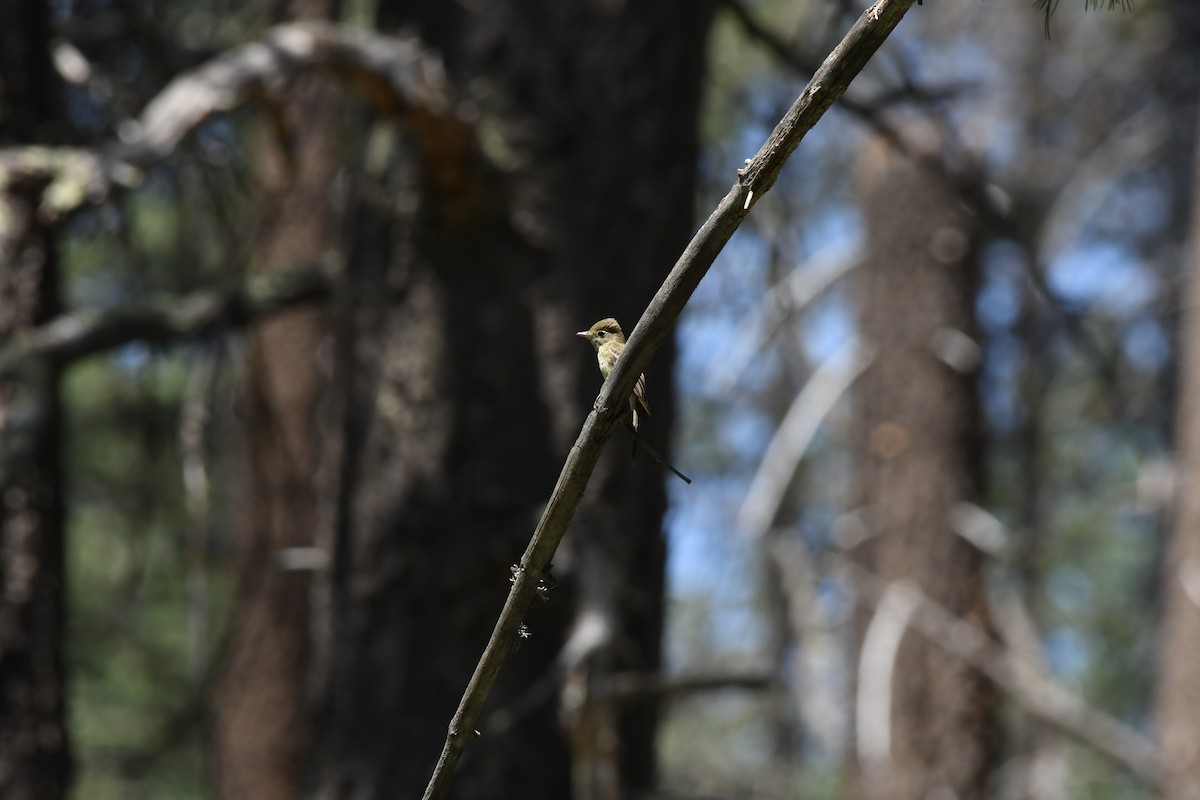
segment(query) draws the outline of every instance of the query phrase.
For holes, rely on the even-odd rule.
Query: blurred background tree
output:
[[[631,327],[694,228],[861,8],[845,3],[759,2],[227,3],[16,0],[0,12],[0,110],[5,226],[0,235],[0,423],[5,570],[0,617],[0,794],[19,798],[380,797],[419,794],[530,532],[599,384],[591,351],[570,334],[609,314]],[[1194,373],[1185,289],[1196,266],[1194,208],[1200,17],[1190,0],[1161,0],[1118,14],[1059,7],[1048,39],[1028,5],[967,2],[915,9],[841,105],[818,126],[706,278],[650,372],[651,436],[697,483],[687,488],[616,445],[601,463],[555,565],[558,586],[527,621],[532,635],[509,660],[452,789],[453,797],[1184,797],[1200,780],[1196,654]],[[61,214],[63,184],[27,178],[11,147],[69,143],[124,150],[141,174]],[[214,62],[266,76],[164,148],[143,109],[174,80]],[[107,319],[110,333],[46,359],[4,360],[62,312],[83,332]],[[212,95],[191,91],[158,108],[177,121]],[[1033,666],[1042,684],[1004,680],[1007,658]],[[272,40],[271,27],[301,20],[343,26],[299,28]],[[992,658],[970,655],[979,635]]]
[[[64,504],[60,372],[54,364],[40,364],[0,378],[0,549],[3,561],[0,592],[0,794],[12,798],[62,797],[70,781],[70,754],[65,712],[66,681],[63,667],[64,615]],[[0,11],[0,146],[61,143],[66,136],[61,82],[52,67],[49,54],[50,10],[45,4],[10,4]],[[60,267],[56,232],[37,217],[40,186],[12,185],[0,197],[0,341],[10,340],[51,319],[57,311]]]

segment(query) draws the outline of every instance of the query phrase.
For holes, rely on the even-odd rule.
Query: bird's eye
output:
[[[602,338],[606,336],[607,335],[607,331],[601,330],[596,333],[598,338]]]

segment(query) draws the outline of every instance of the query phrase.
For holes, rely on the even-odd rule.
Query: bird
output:
[[[589,341],[595,348],[600,371],[603,377],[607,379],[615,366],[625,346],[625,336],[617,321],[612,318],[606,318],[599,321],[586,331],[579,331],[575,335]],[[647,418],[651,413],[646,394],[646,383],[644,374],[640,374],[636,382],[633,393],[629,399],[630,412],[629,429],[633,439],[631,459],[640,445],[657,462],[686,483],[691,484],[691,479],[668,462],[639,434],[640,414],[644,413]]]
[[[621,354],[625,345],[625,336],[617,321],[612,317],[599,320],[589,330],[576,332],[576,336],[583,338],[590,342],[596,350],[599,369],[603,377],[607,379]],[[631,412],[630,421],[635,432],[639,429],[640,421],[639,406],[648,418],[651,414],[646,394],[646,383],[644,374],[640,374],[629,401]]]

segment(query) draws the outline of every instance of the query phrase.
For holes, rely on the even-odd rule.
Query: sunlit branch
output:
[[[888,586],[878,599],[872,618],[865,631],[859,655],[855,704],[856,751],[863,769],[868,772],[885,767],[891,758],[891,718],[897,659],[902,641],[917,607],[916,596],[903,585],[895,583]]]
[[[344,28],[317,20],[272,27],[260,40],[237,47],[175,78],[147,105],[139,117],[122,127],[120,139],[90,148],[15,147],[0,149],[0,192],[15,186],[35,187],[41,192],[39,213],[44,221],[51,221],[88,203],[101,200],[116,187],[136,186],[144,170],[170,156],[188,135],[217,113],[229,112],[253,100],[274,104],[282,103],[296,77],[315,71],[326,73],[363,97],[384,115],[402,117],[417,140],[438,134],[430,120],[456,117],[458,110],[439,61],[426,53],[415,40],[401,39],[361,29]]]
[[[779,281],[768,289],[756,308],[745,317],[713,358],[713,367],[706,380],[707,391],[716,393],[730,391],[752,356],[760,352],[768,340],[791,314],[799,312],[861,263],[861,254],[856,247],[848,248],[840,242],[818,251],[803,263],[798,265]]]
[[[828,414],[870,362],[871,356],[864,346],[855,341],[851,341],[820,365],[794,400],[770,442],[736,518],[739,531],[753,539],[761,537],[772,523],[792,481],[799,463]]]

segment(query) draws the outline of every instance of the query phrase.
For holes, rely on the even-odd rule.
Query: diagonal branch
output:
[[[688,245],[633,330],[619,360],[604,385],[564,465],[553,492],[513,578],[513,584],[490,639],[452,719],[443,748],[423,797],[427,800],[443,797],[490,691],[558,545],[566,531],[604,445],[616,429],[636,379],[670,331],[691,294],[747,214],[753,202],[772,187],[787,160],[803,137],[845,91],[916,0],[879,0],[863,14],[829,56],[725,196]]]
[[[915,87],[909,80],[899,98],[912,100],[927,111],[924,118],[935,126],[941,147],[933,152],[883,113],[884,105],[878,102],[863,102],[843,97],[838,104],[899,153],[928,170],[953,191],[1001,237],[1016,243],[1025,256],[1022,262],[1033,294],[1048,308],[1075,346],[1096,365],[1103,382],[1111,389],[1102,396],[1116,418],[1124,416],[1118,407],[1124,393],[1117,388],[1116,364],[1112,355],[1079,310],[1069,307],[1048,284],[1045,250],[1033,242],[1001,193],[967,154],[945,116],[935,112],[940,102],[969,87],[950,84],[935,91]],[[722,6],[732,14],[749,37],[761,43],[777,60],[802,76],[811,73],[811,66],[789,43],[753,16],[742,0],[721,0]],[[1101,146],[1100,157],[1108,156],[1106,144],[1117,141],[1134,152],[1154,145],[1159,138],[1151,117],[1144,113],[1108,138]],[[1069,208],[1078,216],[1078,204],[1064,202],[1066,191],[1087,174],[1081,170],[1059,194],[1053,206]],[[1047,213],[1038,228],[1046,232],[1055,220]],[[1143,133],[1129,145],[1131,129]],[[1109,0],[1110,8],[1125,1]],[[1089,5],[1100,0],[1085,0]]]

